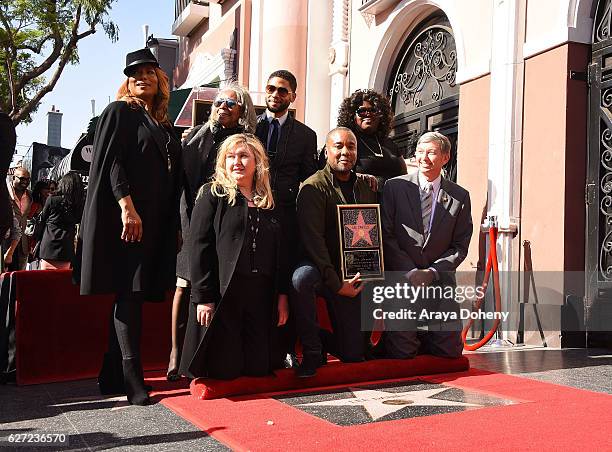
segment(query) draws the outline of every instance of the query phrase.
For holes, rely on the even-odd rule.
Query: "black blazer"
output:
[[[179,228],[179,201],[182,171],[182,163],[179,143],[170,130],[157,126],[142,108],[133,109],[123,101],[110,103],[100,116],[96,130],[87,196],[81,229],[82,247],[81,294],[116,293],[120,291],[143,291],[148,300],[163,300],[165,290],[175,287],[175,275],[177,240]],[[120,208],[117,201],[130,194],[135,207],[143,222],[143,237],[140,243],[128,243],[121,240],[122,225]],[[170,157],[170,172],[167,164]]]
[[[315,132],[307,126],[293,118],[290,113],[281,129],[275,158],[270,163],[271,186],[274,192],[275,202],[280,206],[295,206],[300,183],[309,177],[317,171],[317,137]],[[265,147],[267,143],[269,123],[264,112],[258,119],[256,134]]]
[[[434,268],[442,281],[453,284],[455,280],[454,271],[466,257],[473,229],[470,200],[468,191],[452,182],[442,178],[438,194],[431,231],[427,236],[424,235],[417,172],[387,180],[384,188],[382,207],[382,221],[385,269],[404,273],[414,269]]]
[[[47,260],[70,261],[74,258],[74,242],[76,230],[76,225],[81,222],[82,211],[80,207],[67,208],[62,202],[62,196],[56,195],[48,198],[42,211],[40,219],[40,227],[36,240],[40,241],[39,248],[38,257]]]
[[[195,318],[195,306],[200,303],[215,303],[217,311],[224,308],[223,300],[228,287],[233,278],[235,269],[247,231],[248,211],[248,204],[242,196],[238,196],[234,206],[229,205],[226,198],[218,198],[211,193],[210,184],[205,184],[193,210],[188,243],[191,272],[191,296],[190,317],[187,328],[181,362],[181,374],[197,376],[205,374],[205,361],[203,357],[208,342],[206,332],[210,330],[197,324]],[[276,245],[275,301],[278,293],[289,293],[289,269],[282,263],[288,247],[282,242],[279,224],[274,210],[261,210],[262,220],[275,230],[277,236]],[[277,321],[276,315],[277,303],[272,303],[273,307],[270,328],[275,328]],[[214,315],[212,322],[219,317]]]

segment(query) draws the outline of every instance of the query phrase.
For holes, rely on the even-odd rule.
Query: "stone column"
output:
[[[525,2],[521,0],[496,0],[493,9],[489,130],[489,163],[488,167],[489,193],[488,215],[496,215],[500,229],[498,244],[498,253],[502,299],[502,310],[512,312],[513,319],[519,307],[512,304],[516,301],[518,288],[511,279],[511,272],[518,270],[519,262],[519,244],[512,231],[518,227],[519,216],[521,179],[523,96],[524,82],[524,62],[522,53],[525,33]],[[514,331],[518,325],[504,325]],[[515,338],[504,335],[503,339],[508,339],[514,342]]]
[[[348,83],[347,79],[349,56],[348,28],[349,14],[349,0],[333,0],[333,14],[332,39],[329,50],[329,67],[331,79],[330,122],[330,128],[336,127],[337,121],[338,109],[342,101],[347,95]]]

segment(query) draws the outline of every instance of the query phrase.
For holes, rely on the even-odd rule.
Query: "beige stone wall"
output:
[[[525,309],[526,333],[525,343],[541,344],[535,316],[536,309],[534,303],[537,295],[538,308],[547,342],[552,347],[561,345],[559,334],[561,327],[560,308],[568,294],[582,296],[582,283],[579,274],[568,272],[582,272],[585,267],[585,209],[584,196],[587,154],[587,88],[585,82],[568,79],[569,70],[585,71],[590,54],[589,45],[569,43],[525,60],[525,91],[522,172],[521,220],[518,239],[520,243],[520,269],[532,267],[538,290],[537,294],[531,288],[529,295]],[[530,245],[530,257],[524,245],[526,240]]]
[[[298,81],[297,99],[293,106],[296,110],[296,118],[303,121],[304,115],[307,55],[306,48],[308,40],[308,0],[291,0],[291,8],[287,8],[287,0],[266,0],[263,4],[262,28],[260,38],[261,46],[260,61],[258,67],[251,70],[260,70],[260,86],[250,86],[251,91],[259,91],[263,93],[268,75],[272,72],[279,69],[286,69],[292,72]]]
[[[474,229],[467,258],[461,266],[459,270],[470,271],[476,268],[484,268],[485,258],[484,237],[480,233],[480,229],[487,207],[487,192],[488,148],[489,138],[488,129],[490,93],[490,77],[488,75],[460,85],[459,127],[458,140],[458,183],[469,191],[472,205],[472,218],[474,225]]]
[[[491,51],[491,0],[469,0],[471,7],[465,8],[465,0],[440,0],[434,1],[412,0],[410,1],[399,1],[396,5],[368,20],[357,10],[362,2],[352,2],[350,25],[350,38],[351,42],[349,75],[350,91],[360,88],[369,87],[381,90],[384,86],[400,49],[412,30],[418,27],[425,18],[437,11],[443,11],[448,17],[454,32],[457,47],[458,69],[457,77],[459,82],[465,81],[485,75],[489,72],[489,62]]]
[[[591,9],[598,0],[521,0],[526,2],[526,12],[527,16],[525,26],[525,35],[524,55],[528,57],[568,42],[590,43],[592,26]]]
[[[586,170],[586,144],[587,92],[585,83],[569,79],[568,70],[585,71],[588,57],[588,46],[577,44],[567,44],[525,60],[525,90],[521,225],[521,240],[530,240],[532,249],[534,270],[546,271],[584,270],[584,234],[585,220],[584,189]]]
[[[525,60],[524,120],[521,220],[521,240],[530,240],[534,259],[534,268],[538,270],[562,271],[564,266],[564,236],[563,232],[564,216],[565,175],[567,86],[567,46],[563,46]]]

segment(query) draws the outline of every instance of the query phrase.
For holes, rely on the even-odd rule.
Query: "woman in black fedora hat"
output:
[[[143,301],[163,301],[166,290],[173,287],[176,255],[180,240],[179,212],[180,180],[182,172],[181,150],[167,117],[169,94],[168,80],[151,51],[146,48],[127,54],[124,72],[127,77],[119,89],[116,102],[111,103],[100,116],[97,126],[87,194],[81,230],[82,240],[81,294],[115,294],[115,299],[110,320],[109,345],[98,380],[102,394],[126,393],[131,404],[144,405],[149,403],[140,356],[140,343]]]

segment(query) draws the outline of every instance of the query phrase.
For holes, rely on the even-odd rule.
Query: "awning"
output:
[[[76,172],[80,174],[86,186],[87,184],[89,172],[93,151],[93,134],[83,133],[74,148],[57,164],[52,169],[49,175],[50,179],[57,181],[66,174],[70,172]]]
[[[191,88],[187,88],[183,89],[178,89],[170,92],[170,95],[168,107],[168,117],[171,123],[175,123],[175,122],[185,103],[191,92]]]
[[[180,90],[189,92],[181,106],[181,108],[173,122],[174,126],[186,128],[193,126],[193,107],[195,101],[203,101],[210,104],[215,98],[218,92],[218,88],[202,87],[197,87],[192,89]]]

